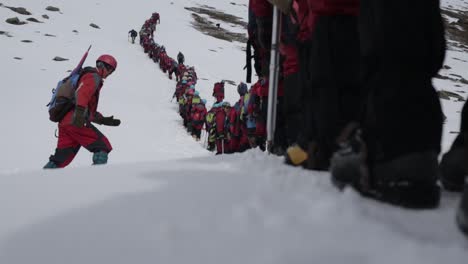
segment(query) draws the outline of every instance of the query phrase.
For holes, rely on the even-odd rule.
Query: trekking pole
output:
[[[224,151],[224,137],[222,140],[222,154],[226,153]]]
[[[279,30],[281,22],[281,18],[279,9],[274,5],[273,12],[272,39],[271,48],[271,52],[269,74],[269,85],[267,119],[267,146],[268,153],[271,153],[271,147],[273,146],[276,123],[277,107],[277,97],[279,70],[279,40],[280,34]]]
[[[208,147],[207,143],[208,137],[207,131],[206,130],[202,130],[204,134],[204,136],[203,147],[206,148]]]

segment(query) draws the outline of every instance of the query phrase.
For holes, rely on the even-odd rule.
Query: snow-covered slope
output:
[[[465,263],[468,258],[468,243],[454,226],[454,211],[459,199],[456,195],[444,193],[440,209],[428,211],[409,211],[363,199],[351,190],[340,193],[331,186],[328,173],[320,173],[284,166],[281,159],[255,150],[242,154],[214,157],[184,131],[174,103],[169,102],[175,86],[143,52],[140,46],[129,44],[126,33],[132,28],[138,30],[154,10],[161,14],[161,23],[157,28],[154,40],[163,45],[174,58],[179,50],[185,54],[186,63],[195,66],[200,79],[196,89],[210,102],[212,84],[222,79],[238,82],[244,79],[242,68],[245,62],[240,43],[214,39],[192,28],[191,12],[183,7],[209,6],[247,20],[247,0],[186,0],[156,1],[136,0],[129,2],[105,0],[64,1],[2,0],[4,6],[24,7],[34,14],[27,17],[0,6],[0,36],[1,97],[0,106],[2,117],[0,144],[0,263],[16,264],[91,263],[344,263]],[[94,59],[102,53],[112,53],[120,62],[117,71],[107,80],[101,94],[100,111],[122,119],[122,125],[116,128],[99,127],[109,138],[114,148],[107,166],[91,167],[91,154],[83,149],[69,168],[53,171],[40,170],[55,147],[54,124],[48,121],[46,107],[52,87],[73,67],[90,44],[94,45],[86,64],[93,65]],[[453,99],[442,101],[448,119],[444,131],[444,150],[448,147],[458,128],[460,103]],[[458,50],[449,50],[446,63],[451,68],[443,70],[440,75],[456,74],[468,79],[466,54]],[[452,80],[435,79],[436,88],[453,91],[466,90],[466,86]],[[44,22],[17,26],[4,23],[5,19],[16,16],[23,20],[32,16]],[[227,86],[227,99],[232,102],[237,98],[234,86]],[[444,6],[467,7],[463,1],[446,0]],[[240,28],[220,22],[223,27],[239,33]],[[61,13],[44,10],[48,6],[60,7]],[[66,57],[69,61],[59,62],[51,60],[56,56]],[[90,23],[98,24],[101,29],[91,28]],[[50,19],[41,18],[46,13]]]
[[[4,73],[2,79],[3,95],[0,100],[0,109],[3,114],[1,145],[4,151],[0,165],[0,170],[31,169],[41,167],[53,151],[56,141],[54,134],[55,124],[47,121],[46,105],[50,99],[51,92],[58,80],[66,75],[66,71],[75,66],[89,45],[93,45],[86,64],[94,66],[94,60],[102,53],[114,54],[118,61],[118,69],[106,82],[101,95],[100,108],[104,114],[112,114],[122,119],[122,126],[116,129],[102,128],[103,132],[108,135],[115,150],[111,153],[110,163],[181,158],[208,154],[180,129],[180,120],[170,100],[174,91],[175,83],[165,78],[157,66],[142,51],[139,45],[130,45],[126,34],[132,27],[138,31],[154,10],[160,12],[162,24],[157,28],[155,40],[167,47],[168,54],[175,57],[178,51],[184,52],[187,64],[195,66],[200,79],[197,89],[210,103],[212,86],[215,81],[226,79],[238,82],[245,78],[242,69],[245,63],[240,43],[231,43],[206,36],[192,28],[190,12],[183,7],[199,6],[194,1],[134,1],[130,4],[120,1],[16,1],[3,1],[4,6],[25,7],[33,16],[20,15],[6,8],[0,8],[0,30],[8,32],[12,37],[1,35],[2,47],[0,54],[1,66]],[[246,12],[246,7],[225,3],[221,5],[216,1],[206,1],[202,3],[221,9],[227,9],[237,16]],[[21,26],[4,23],[6,18],[16,16],[22,20],[33,17],[45,23],[29,23]],[[80,153],[71,166],[90,164],[89,155]],[[227,98],[236,99],[235,86],[227,86]],[[61,13],[44,10],[48,5],[60,7]],[[64,63],[51,60],[56,56],[68,58]],[[101,29],[90,28],[89,23],[96,23]],[[22,40],[31,40],[33,43],[23,43]],[[41,18],[46,13],[51,19]],[[12,59],[19,56],[22,60]],[[44,34],[56,35],[50,37]]]

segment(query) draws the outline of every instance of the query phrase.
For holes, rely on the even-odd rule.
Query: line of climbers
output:
[[[190,72],[184,72],[181,79],[177,83],[174,95],[179,103],[179,113],[183,120],[184,125],[196,140],[200,140],[200,134],[204,123],[206,132],[206,145],[208,150],[212,151],[216,151],[216,154],[242,152],[248,149],[258,147],[264,151],[266,144],[266,130],[267,108],[268,82],[260,79],[249,88],[247,84],[242,82],[238,84],[237,89],[239,99],[233,104],[224,100],[224,95],[225,83],[221,81],[214,84],[212,96],[216,99],[210,111],[206,111],[205,105],[206,101],[200,98],[198,91],[195,90],[195,83]],[[279,122],[278,131],[278,142],[284,133],[281,129],[281,122]],[[278,148],[274,148],[276,154],[283,154]]]
[[[177,61],[168,55],[164,46],[154,42],[154,33],[156,29],[156,25],[160,18],[159,13],[153,13],[152,17],[145,22],[140,31],[140,44],[145,52],[155,63],[159,63],[160,68],[171,80],[174,73],[177,82],[173,97],[179,105],[179,113],[183,121],[183,125],[196,141],[200,141],[203,129],[206,131],[204,144],[209,151],[216,151],[216,154],[242,152],[248,149],[258,147],[265,151],[266,133],[266,126],[268,82],[261,78],[249,88],[245,83],[241,82],[237,87],[239,98],[234,105],[224,100],[225,95],[224,91],[225,87],[224,81],[215,82],[212,95],[216,100],[209,111],[206,106],[206,99],[202,99],[199,92],[195,88],[197,81],[197,75],[194,66],[185,65],[185,59],[183,53],[179,52],[177,56]],[[282,135],[281,129],[277,129],[278,135]]]
[[[221,81],[214,84],[212,96],[216,99],[210,111],[205,110],[206,100],[200,98],[199,92],[195,90],[195,84],[190,71],[185,71],[177,83],[174,95],[179,103],[179,113],[184,121],[183,124],[196,140],[200,140],[201,131],[204,124],[206,132],[206,148],[211,151],[216,151],[216,154],[242,152],[248,149],[258,147],[262,150],[265,150],[266,140],[266,117],[267,113],[266,100],[268,83],[262,80],[258,81],[249,88],[245,83],[241,82],[237,87],[239,99],[233,104],[224,100],[224,95],[225,83]]]

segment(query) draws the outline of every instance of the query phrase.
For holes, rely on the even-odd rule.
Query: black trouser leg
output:
[[[308,50],[303,51],[308,59],[305,63],[308,75],[306,77],[305,95],[306,100],[304,104],[307,106],[306,116],[308,125],[309,141],[317,140],[317,150],[320,167],[327,167],[332,153],[337,147],[335,141],[341,130],[347,123],[359,119],[362,102],[364,97],[361,93],[359,82],[359,36],[357,30],[357,16],[320,16],[317,21]]]
[[[421,0],[407,1],[403,6],[395,1],[375,0],[362,0],[359,29],[361,44],[363,79],[365,90],[369,92],[366,126],[371,160],[380,161],[390,160],[409,153],[427,151],[439,152],[442,133],[442,114],[440,102],[437,93],[431,84],[431,77],[435,75],[442,65],[445,50],[443,25],[440,13],[438,0]],[[408,43],[419,48],[413,49],[408,49]],[[409,19],[416,22],[411,24],[404,23]],[[422,26],[426,30],[419,30]]]
[[[298,137],[299,133],[303,128],[304,124],[303,111],[303,98],[301,86],[300,84],[299,73],[295,73],[284,77],[284,100],[283,107],[285,124],[285,128],[286,140],[288,145],[292,145],[298,141]]]

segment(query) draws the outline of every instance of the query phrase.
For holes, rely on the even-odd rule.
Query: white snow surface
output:
[[[131,1],[91,0],[70,1],[60,0],[3,0],[2,5],[27,8],[34,15],[24,16],[0,6],[0,30],[12,36],[0,35],[1,98],[0,103],[2,118],[0,145],[0,264],[34,264],[213,263],[279,263],[357,263],[468,263],[468,243],[454,225],[454,215],[459,199],[458,194],[444,193],[439,209],[419,211],[406,210],[362,198],[352,190],[338,191],[329,182],[329,173],[314,172],[283,165],[282,159],[254,149],[242,154],[214,156],[191,138],[183,129],[176,105],[170,101],[175,86],[143,52],[141,46],[128,43],[127,32],[134,27],[137,31],[154,10],[161,14],[161,24],[157,26],[155,41],[165,46],[172,57],[182,50],[187,64],[195,66],[200,79],[196,89],[210,102],[213,83],[223,79],[239,82],[244,79],[243,68],[245,61],[241,43],[223,41],[205,35],[192,28],[190,12],[183,7],[207,5],[247,20],[247,0],[186,0],[158,1],[136,0]],[[116,72],[107,79],[102,91],[99,110],[122,120],[121,127],[99,127],[109,138],[114,148],[106,166],[91,166],[91,154],[83,148],[69,167],[61,170],[41,170],[57,144],[54,135],[56,125],[48,121],[46,104],[57,81],[74,67],[90,43],[92,49],[85,65],[93,65],[96,58],[103,53],[113,54],[119,62]],[[464,102],[442,100],[447,120],[444,129],[443,150],[448,149],[459,128],[459,112]],[[452,68],[440,71],[442,75],[456,74],[468,80],[468,55],[462,52],[449,50],[444,63]],[[433,79],[438,90],[459,91],[466,98],[467,85],[449,80]],[[44,22],[17,26],[4,23],[5,19],[16,16],[23,20],[32,16]],[[465,1],[443,1],[443,7],[466,9]],[[227,85],[227,101],[237,101],[236,87]],[[45,11],[48,5],[59,7],[61,12]],[[55,56],[69,58],[64,62],[52,61]],[[90,23],[98,24],[102,29],[91,28]],[[33,40],[27,44],[20,40]],[[41,18],[46,13],[50,19]]]

